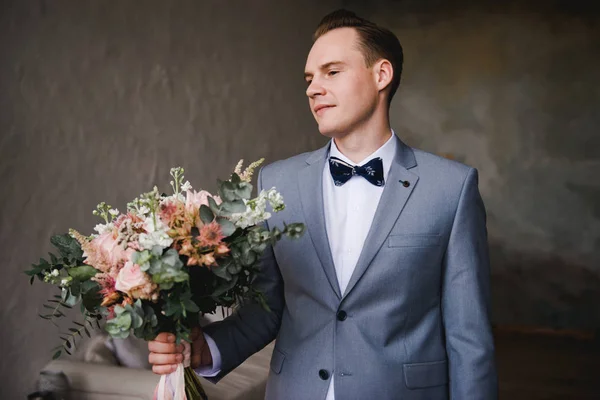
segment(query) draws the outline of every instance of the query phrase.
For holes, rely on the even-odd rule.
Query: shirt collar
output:
[[[362,165],[375,158],[379,157],[382,159],[384,175],[384,179],[386,179],[396,152],[397,142],[395,139],[395,133],[392,129],[390,138],[378,149],[359,163],[355,163],[340,152],[335,143],[335,140],[331,139],[331,143],[329,151],[329,157],[336,157],[353,166]]]

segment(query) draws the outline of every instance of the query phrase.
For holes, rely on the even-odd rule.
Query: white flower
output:
[[[268,199],[271,191],[266,191],[262,190],[258,197],[248,202],[247,205],[246,211],[242,213],[236,213],[230,216],[231,222],[238,227],[243,229],[252,226],[256,225],[270,218],[271,214],[266,211],[266,207]],[[275,201],[279,199],[274,197]]]
[[[109,212],[110,215],[115,216],[119,215],[119,210],[117,209],[110,209]]]
[[[271,206],[275,212],[277,212],[283,210],[285,206],[283,198],[281,194],[274,189],[276,188],[271,188],[267,193],[268,200]]]
[[[53,269],[50,275],[56,277],[59,275],[59,271],[57,269]]]
[[[94,230],[100,234],[111,231],[114,227],[113,223],[109,223],[105,224],[97,224],[94,228]]]
[[[173,243],[173,239],[168,236],[166,232],[162,231],[156,231],[146,234],[143,233],[139,235],[139,243],[142,248],[150,250],[155,246],[158,246],[164,249],[168,247]]]
[[[70,284],[73,279],[71,276],[67,276],[69,277],[62,278],[60,282],[60,286],[62,287],[66,287],[70,286]]]
[[[150,208],[144,205],[145,206],[141,206],[138,211],[140,215],[144,216],[150,213]]]
[[[153,232],[157,231],[164,230],[166,231],[168,227],[159,219],[161,218],[155,217],[150,216],[145,218],[143,226],[146,231],[150,233]]]
[[[192,189],[192,186],[189,181],[186,181],[181,187],[181,191],[187,191]]]

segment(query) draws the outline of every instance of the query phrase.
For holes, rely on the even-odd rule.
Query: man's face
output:
[[[376,85],[376,77],[372,69],[367,67],[362,53],[358,47],[359,36],[353,28],[339,28],[326,33],[315,42],[308,56],[305,69],[305,78],[308,84],[307,93],[311,110],[318,124],[321,134],[331,137],[342,137],[351,132],[369,119],[376,107],[377,96],[379,91]]]

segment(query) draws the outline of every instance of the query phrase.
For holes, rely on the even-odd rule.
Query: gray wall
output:
[[[172,1],[117,2],[99,1],[14,1],[4,1],[0,13],[0,175],[3,188],[0,198],[0,238],[4,271],[0,284],[0,369],[2,398],[23,398],[58,341],[55,327],[35,315],[52,292],[38,282],[31,289],[22,271],[49,249],[48,237],[72,227],[88,233],[96,220],[90,212],[101,199],[122,209],[128,200],[155,184],[168,191],[168,168],[184,165],[193,184],[213,189],[215,177],[226,175],[239,158],[275,160],[324,145],[309,112],[301,76],[313,29],[323,14],[344,5],[395,30],[404,46],[406,61],[402,86],[392,106],[392,124],[400,136],[411,145],[456,158],[480,169],[480,188],[487,206],[493,266],[494,323],[577,328],[599,328],[600,320],[596,307],[600,299],[600,222],[599,148],[600,104],[600,18],[595,10],[548,6],[485,6],[467,0],[452,9],[438,1],[347,1]]]

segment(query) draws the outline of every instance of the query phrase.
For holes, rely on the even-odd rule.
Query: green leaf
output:
[[[89,265],[82,265],[74,267],[70,268],[67,268],[67,273],[72,277],[77,280],[82,281],[86,281],[90,279],[96,275],[99,271]]]
[[[163,248],[160,246],[156,245],[152,247],[151,254],[154,257],[160,258],[163,253]]]
[[[238,280],[238,276],[236,275],[231,278],[231,280],[223,282],[214,290],[211,296],[214,298],[218,298],[220,296],[233,288],[236,284]],[[226,300],[228,299],[224,299],[222,300]]]
[[[76,297],[80,296],[80,285],[79,281],[74,280],[68,288],[69,291],[71,296],[75,296]]]
[[[71,307],[75,305],[81,300],[81,296],[79,295],[75,296],[73,295],[68,291],[67,290],[66,300],[65,298],[64,304]]]
[[[220,209],[219,205],[217,205],[216,200],[215,202],[214,198],[209,196],[208,199],[209,207],[211,210],[215,215],[219,215]]]
[[[227,270],[230,274],[235,275],[241,272],[242,268],[242,266],[235,263],[231,263],[227,266]]]
[[[223,265],[219,264],[215,265],[216,266],[211,267],[211,271],[217,276],[228,281],[232,280],[231,274],[227,271],[227,267],[228,263],[224,263]]]
[[[231,200],[233,201],[229,201],[222,203],[221,208],[226,211],[230,213],[242,213],[246,211],[246,204],[242,201],[244,200]]]
[[[237,199],[237,197],[235,191],[235,187],[232,183],[228,181],[224,181],[221,186],[219,190],[220,197],[221,197],[224,202],[232,201]]]
[[[244,199],[250,199],[252,192],[253,186],[249,183],[245,182],[241,182],[241,183],[236,186],[238,186],[236,190],[236,195]]]
[[[225,236],[231,236],[236,230],[237,229],[235,225],[230,221],[226,218],[222,217],[218,217],[216,220],[219,225],[220,225],[222,233]]]
[[[62,257],[66,258],[69,260],[74,260],[82,258],[83,252],[78,242],[68,234],[64,234],[60,235],[56,235],[52,236],[50,240],[53,245],[58,249]]]
[[[178,264],[182,264],[179,258],[179,255],[176,250],[172,249],[169,249],[163,256],[161,260],[162,262],[163,263],[168,265],[169,266],[174,267],[178,265]]]
[[[183,302],[186,310],[193,313],[199,312],[200,309],[199,308],[192,300],[188,299],[187,299]]]
[[[90,280],[88,280],[81,283],[81,293],[85,295],[86,294],[93,290],[99,290],[100,288],[99,284],[97,282]]]
[[[215,216],[211,209],[205,205],[201,205],[199,210],[200,216],[201,219],[204,224],[208,224],[212,222],[214,220]]]

